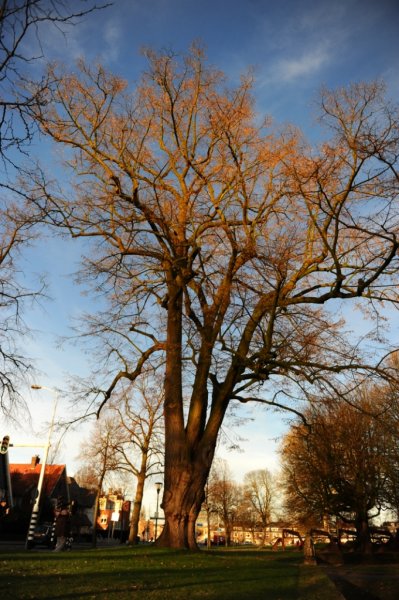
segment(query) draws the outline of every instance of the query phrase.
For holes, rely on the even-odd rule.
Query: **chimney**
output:
[[[35,468],[40,462],[40,458],[37,454],[36,456],[33,456],[31,460],[31,468]]]

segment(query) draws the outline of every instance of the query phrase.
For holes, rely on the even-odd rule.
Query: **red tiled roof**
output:
[[[34,467],[30,464],[10,464],[10,473],[13,492],[14,496],[23,496],[37,486],[42,465],[40,463]],[[43,490],[46,495],[50,496],[66,468],[65,465],[46,465],[43,484]]]

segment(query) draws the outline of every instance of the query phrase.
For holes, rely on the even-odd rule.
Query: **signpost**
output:
[[[115,525],[119,520],[120,516],[120,513],[119,512],[115,510],[111,515],[112,528],[111,535],[111,539],[114,539],[114,535]]]

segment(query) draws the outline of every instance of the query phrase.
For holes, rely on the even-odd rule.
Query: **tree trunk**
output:
[[[209,506],[207,506],[207,512],[206,510],[207,516],[207,549],[210,549],[211,547],[211,539],[210,537],[211,533],[210,514]]]
[[[314,544],[312,536],[310,531],[309,530],[306,534],[304,543],[303,547],[304,559],[304,564],[309,565],[315,565],[316,563]]]
[[[136,545],[138,540],[139,530],[139,524],[143,498],[144,488],[146,476],[146,471],[139,473],[137,477],[137,484],[135,496],[133,505],[133,509],[128,540],[129,544]]]
[[[92,542],[92,547],[96,549],[97,543],[97,523],[100,495],[101,497],[103,483],[106,471],[105,464],[106,464],[107,450],[106,450],[104,462],[102,471],[99,480],[96,495],[94,507],[93,512],[93,519]]]
[[[182,468],[179,476],[175,477],[175,481],[173,485],[165,489],[163,500],[161,505],[164,511],[165,519],[164,529],[155,544],[160,547],[181,548],[193,550],[198,550],[195,525],[204,499],[204,489],[208,473],[208,470],[204,469],[201,476],[190,475],[188,469]],[[174,469],[175,475],[177,469]]]
[[[164,407],[165,437],[165,474],[163,499],[161,505],[164,511],[165,519],[164,529],[156,542],[156,546],[165,547],[198,550],[195,526],[205,495],[205,487],[213,459],[217,438],[227,404],[219,401],[217,408],[212,406],[212,414],[205,428],[207,405],[202,381],[196,379],[193,391],[196,401],[192,398],[188,423],[186,429],[183,405],[182,377],[182,292],[171,271],[168,282],[167,352],[166,357],[164,390],[165,394]]]
[[[231,546],[232,531],[232,527],[231,523],[229,519],[228,518],[225,522],[225,546]]]
[[[267,525],[265,524],[263,524],[262,539],[262,547],[265,547],[266,543],[267,529]]]
[[[148,456],[151,434],[150,434],[145,438],[142,449],[140,470],[136,474],[137,483],[136,486],[136,491],[133,505],[133,509],[128,540],[129,544],[136,545],[138,540],[139,532],[139,524],[143,498],[145,482],[147,477],[147,470]]]
[[[165,436],[165,474],[163,499],[161,505],[164,511],[165,521],[162,533],[155,542],[157,546],[175,548],[198,549],[195,532],[195,525],[204,497],[204,490],[213,454],[208,466],[200,467],[201,453],[197,454],[193,451],[192,444],[187,438],[184,420],[182,384],[182,291],[176,280],[172,269],[168,275],[168,289],[167,346],[164,388],[165,393],[164,408]]]
[[[102,482],[101,484],[97,490],[94,507],[93,508],[93,518],[92,539],[92,547],[96,549],[97,543],[97,521],[98,513],[99,499],[101,495]]]
[[[367,515],[361,515],[361,514],[356,517],[355,524],[357,535],[356,546],[359,551],[363,554],[372,554],[372,545],[369,524]]]

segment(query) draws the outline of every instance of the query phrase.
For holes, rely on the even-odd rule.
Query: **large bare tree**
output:
[[[398,113],[385,99],[380,84],[360,84],[335,92],[323,92],[321,107],[322,118],[331,135],[319,147],[311,148],[294,128],[275,132],[255,112],[250,78],[244,78],[238,87],[228,87],[222,74],[207,64],[200,49],[195,48],[185,57],[148,52],[149,67],[137,89],[129,93],[126,82],[100,68],[80,65],[80,74],[56,74],[54,94],[36,115],[43,132],[65,148],[71,176],[63,191],[42,172],[35,175],[34,199],[47,214],[48,221],[93,244],[84,274],[109,301],[101,333],[113,327],[129,350],[130,360],[118,362],[118,353],[113,353],[117,375],[103,391],[105,402],[124,378],[134,381],[148,361],[164,361],[165,473],[163,504],[166,522],[158,544],[196,549],[195,524],[221,426],[231,404],[252,401],[298,410],[293,400],[318,385],[344,395],[353,383],[350,373],[371,376],[384,370],[384,361],[362,358],[357,338],[345,336],[343,323],[333,313],[343,304],[359,303],[377,310],[381,300],[397,303],[398,265]]]

